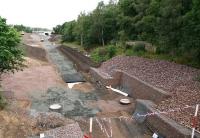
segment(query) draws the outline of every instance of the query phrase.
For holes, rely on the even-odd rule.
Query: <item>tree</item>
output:
[[[200,18],[200,0],[119,0],[117,3],[116,0],[110,0],[109,4],[104,4],[103,2],[99,2],[95,10],[94,10],[88,14],[82,13],[79,16],[77,20],[72,23],[64,24],[60,27],[62,33],[65,37],[65,41],[69,41],[70,36],[74,39],[70,39],[70,41],[79,41],[81,45],[86,48],[90,48],[94,46],[100,45],[105,46],[110,43],[115,44],[112,42],[119,42],[123,45],[125,41],[136,41],[140,40],[149,42],[157,47],[157,54],[166,54],[178,59],[181,57],[181,61],[187,59],[187,61],[192,62],[198,63],[200,67],[200,63]]]
[[[63,25],[64,29],[63,30],[63,41],[67,41],[71,42],[75,40],[75,34],[74,29],[76,25],[76,22],[75,21],[71,21],[69,22],[65,22]]]
[[[81,46],[84,46],[84,38],[85,38],[87,34],[87,30],[89,30],[90,23],[88,21],[87,15],[84,13],[80,13],[79,17],[78,15],[77,23],[75,27],[75,32],[77,36],[79,42],[80,39],[80,42]]]
[[[13,72],[19,70],[21,70],[24,66],[23,62],[24,62],[23,56],[23,52],[21,50],[18,45],[19,45],[20,41],[20,36],[17,31],[13,28],[7,25],[6,23],[6,19],[4,19],[0,17],[0,74],[1,74],[5,72]]]
[[[53,28],[53,33],[58,34],[62,34],[62,31],[63,29],[61,25],[57,25],[57,26]]]
[[[28,32],[26,33],[32,33],[32,28],[22,25],[14,25],[14,27],[17,31],[21,32],[20,31]]]

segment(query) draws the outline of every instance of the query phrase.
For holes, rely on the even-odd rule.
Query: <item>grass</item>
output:
[[[75,42],[69,43],[70,42],[65,42],[61,44],[64,46],[66,46],[71,48],[76,49],[81,52],[84,52],[85,54],[86,51],[83,47]]]
[[[0,110],[4,109],[7,104],[7,103],[6,99],[2,96],[2,88],[0,86]]]
[[[198,75],[195,79],[195,81],[199,81],[200,83],[200,75]]]

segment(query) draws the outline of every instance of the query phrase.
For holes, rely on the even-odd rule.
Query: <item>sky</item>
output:
[[[98,2],[103,1],[101,0],[0,0],[0,16],[7,19],[7,23],[10,24],[22,24],[26,26],[35,27],[39,27],[51,29],[57,25],[69,21],[76,19],[81,11],[90,12],[95,9],[98,3]],[[103,3],[108,3],[109,0],[103,0],[105,2]]]

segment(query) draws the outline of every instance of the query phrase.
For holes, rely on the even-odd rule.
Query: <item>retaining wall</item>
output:
[[[82,54],[82,53],[75,50],[71,48],[65,46],[61,46],[57,48],[59,49],[59,50],[69,58],[77,65],[78,69],[79,69],[85,72],[89,72],[91,66],[92,67],[97,67],[101,65],[95,63],[88,57]]]
[[[141,80],[134,76],[128,74],[128,73],[121,71],[116,71],[116,74],[121,74],[119,79],[119,76],[115,75],[114,76],[116,79],[116,76],[119,81],[119,84],[117,85],[120,85],[127,90],[127,93],[133,97],[135,99],[146,99],[156,102],[154,103],[158,103],[163,100],[167,98],[168,98],[172,97],[166,92],[151,85]]]
[[[136,106],[134,114],[134,118],[136,118],[139,123],[143,123],[144,124],[148,127],[154,132],[157,132],[163,136],[169,138],[187,138],[191,137],[191,129],[187,128],[186,127],[179,124],[173,120],[164,116],[162,114],[145,117],[143,117],[137,118],[137,113],[143,114],[155,112],[156,111],[153,107],[164,99],[172,97],[169,94],[164,91],[153,86],[141,80],[134,76],[132,76],[123,71],[115,70],[115,73],[111,76],[99,70],[94,68],[90,68],[90,73],[92,76],[95,82],[100,82],[104,86],[112,85],[113,87],[120,86],[124,87],[127,91],[125,91],[135,99],[137,99],[136,102]],[[195,133],[196,137],[200,137],[200,133]],[[138,100],[138,99],[142,99],[143,100]]]
[[[168,98],[172,97],[170,95],[164,91],[153,86],[141,80],[134,76],[130,75],[125,72],[117,70],[115,70],[115,72],[112,76],[95,68],[91,67],[92,66],[90,62],[85,56],[74,50],[73,49],[60,47],[60,49],[63,53],[77,64],[80,69],[85,71],[87,72],[89,71],[92,77],[94,82],[101,82],[101,83],[104,87],[110,85],[114,86],[112,87],[120,86],[124,87],[127,91],[125,91],[135,99],[143,99],[141,100],[136,100],[136,109],[134,113],[134,115],[138,122],[144,124],[148,127],[154,132],[157,132],[163,136],[167,137],[168,138],[187,138],[191,137],[191,129],[185,127],[179,124],[173,120],[164,116],[165,115],[159,114],[151,116],[143,117],[138,118],[137,114],[140,113],[140,114],[144,114],[148,113],[155,112],[155,109],[152,107],[156,105],[154,103],[158,104],[158,103],[167,98]],[[195,137],[200,137],[200,133],[195,133]]]
[[[110,75],[100,71],[98,69],[92,68],[90,69],[90,73],[93,77],[95,81],[99,81],[105,86],[112,85],[113,87],[120,86],[124,88],[125,88],[126,92],[127,93],[135,99],[143,99],[150,100],[156,103],[158,103],[163,100],[170,97],[170,95],[164,91],[153,86],[141,80],[134,76],[132,76],[122,71],[116,70],[112,77]]]
[[[47,55],[45,49],[38,47],[33,46],[25,44],[24,45],[25,55],[29,57],[44,61],[49,61],[47,59]]]

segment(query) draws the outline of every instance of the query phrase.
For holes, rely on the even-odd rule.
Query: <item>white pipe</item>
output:
[[[113,91],[125,96],[128,97],[128,94],[117,89],[115,89],[110,86],[106,86],[107,89],[111,89]]]
[[[71,89],[75,86],[74,85],[83,83],[81,82],[76,82],[74,83],[67,83],[69,88]]]
[[[196,105],[195,115],[194,113],[194,118],[198,116],[197,115],[199,108],[199,104]],[[192,133],[191,138],[194,138],[195,130],[195,126],[193,126],[192,131]]]
[[[92,132],[92,128],[93,118],[90,118],[90,130],[89,131],[91,135]]]

